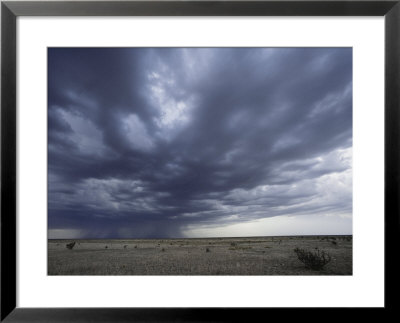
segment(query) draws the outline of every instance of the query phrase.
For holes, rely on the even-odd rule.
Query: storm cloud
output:
[[[208,228],[213,235],[230,233],[223,228],[241,225],[245,228],[269,218],[312,217],[319,224],[314,233],[325,232],[321,227],[324,219],[350,219],[344,233],[351,233],[352,195],[352,48],[48,48],[48,213],[49,237],[118,238],[190,237],[199,229],[206,236]],[[257,234],[249,229],[244,235]]]

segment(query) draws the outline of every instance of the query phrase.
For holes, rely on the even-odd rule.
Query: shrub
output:
[[[303,249],[295,248],[294,251],[296,254],[299,260],[305,264],[305,267],[310,269],[317,270],[322,270],[325,265],[331,261],[331,256],[327,253],[325,251],[321,251],[317,249],[315,252],[308,251]]]
[[[66,248],[70,249],[71,250],[72,250],[76,243],[77,242],[72,242],[68,244],[66,244]]]
[[[208,248],[206,248],[206,252],[210,252],[210,249]]]

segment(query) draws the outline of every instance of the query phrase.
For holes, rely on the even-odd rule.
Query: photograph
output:
[[[333,319],[343,319],[341,309],[372,309],[378,319],[398,307],[392,292],[399,278],[393,273],[399,227],[399,167],[400,1],[357,1],[353,0],[279,1],[271,0],[249,1],[107,1],[28,1],[6,0],[1,2],[1,239],[0,322],[12,322],[239,322],[276,312],[308,319],[315,309],[326,310]]]
[[[352,163],[353,131],[353,51],[351,47],[47,47],[47,54],[47,235],[47,275],[250,275],[305,275],[353,275],[353,174]]]

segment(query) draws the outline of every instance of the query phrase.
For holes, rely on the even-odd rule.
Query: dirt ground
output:
[[[352,236],[293,236],[291,237],[264,237],[230,238],[178,239],[143,239],[121,240],[48,240],[48,275],[55,275],[352,275]],[[328,253],[332,259],[322,270],[313,270],[305,268],[304,264],[299,261],[294,251],[295,247],[315,252],[317,248]],[[65,245],[75,241],[74,249],[70,250]]]

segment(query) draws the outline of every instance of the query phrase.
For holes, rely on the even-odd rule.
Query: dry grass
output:
[[[154,240],[150,239],[120,240],[76,240],[78,242],[72,250],[67,249],[65,245],[75,240],[49,240],[48,245],[48,275],[55,275],[352,275],[352,238],[348,236],[335,238],[341,242],[333,246],[331,237],[318,236],[308,237],[299,237],[220,238],[210,239],[162,239]],[[319,248],[327,251],[333,258],[321,271],[315,271],[305,268],[293,251],[294,248],[309,249]]]

